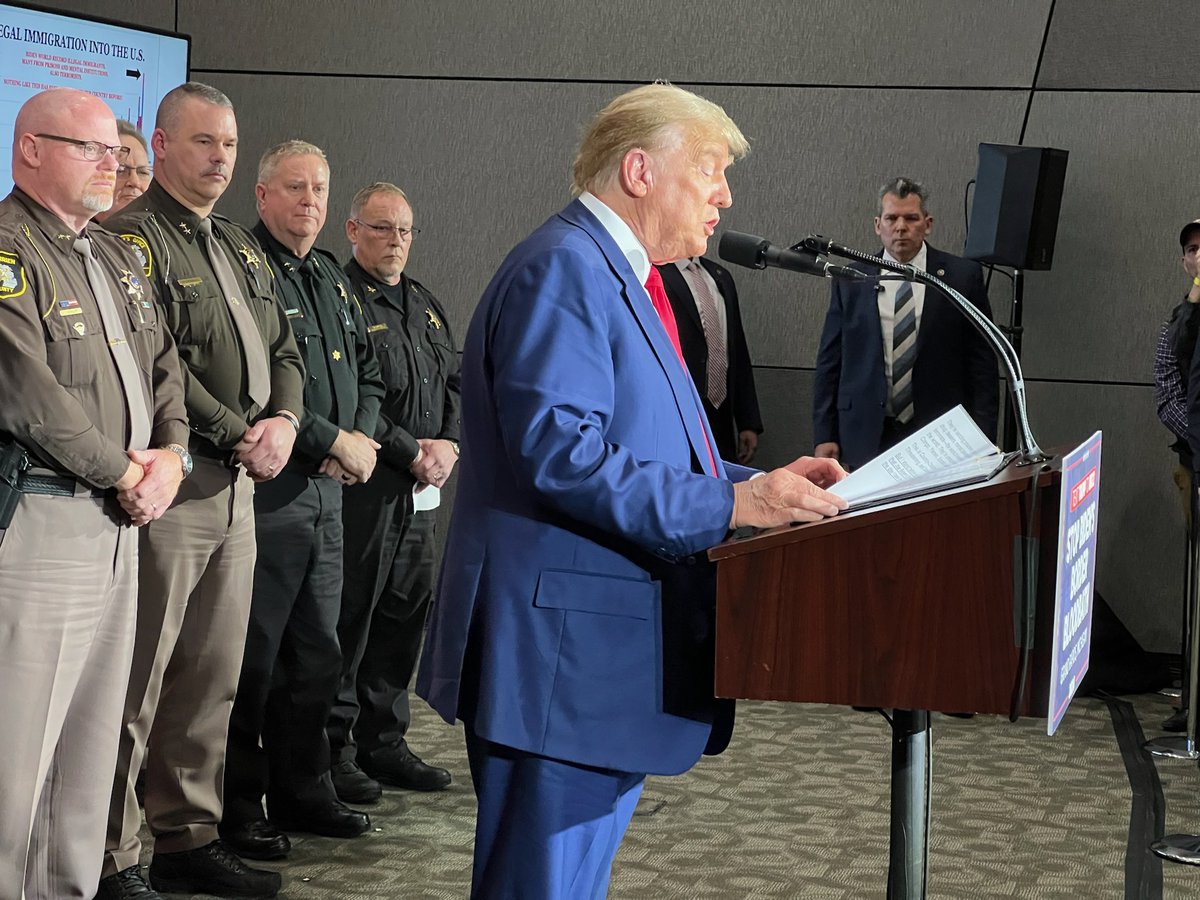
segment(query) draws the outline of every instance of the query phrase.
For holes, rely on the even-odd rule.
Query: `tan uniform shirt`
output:
[[[187,411],[193,432],[221,451],[233,448],[256,417],[286,409],[300,416],[303,409],[304,367],[290,326],[275,293],[272,274],[260,245],[249,231],[223,217],[213,215],[213,233],[229,260],[261,334],[271,371],[271,397],[266,411],[250,401],[240,340],[216,276],[198,235],[200,217],[179,203],[155,181],[147,191],[105,224],[134,248],[152,285],[187,372],[185,390]]]
[[[123,387],[105,337],[98,307],[87,279],[84,259],[72,249],[78,236],[54,215],[17,189],[0,203],[0,398],[0,440],[17,440],[38,463],[101,488],[111,487],[128,469],[128,413]],[[183,401],[183,379],[175,346],[157,314],[152,291],[127,245],[97,226],[89,225],[83,235],[92,239],[94,256],[110,280],[110,289],[121,310],[127,338],[142,369],[144,393],[151,407],[151,448],[173,443],[187,444],[188,433]]]

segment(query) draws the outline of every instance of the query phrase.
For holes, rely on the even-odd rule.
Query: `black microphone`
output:
[[[871,275],[851,268],[832,264],[820,259],[813,253],[777,248],[769,241],[757,236],[727,230],[721,238],[718,249],[719,258],[731,263],[751,268],[760,269],[771,266],[821,277],[866,281],[875,280]]]

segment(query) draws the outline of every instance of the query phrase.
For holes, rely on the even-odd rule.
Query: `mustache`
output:
[[[202,172],[202,176],[215,175],[220,175],[227,178],[228,176],[227,167],[223,164],[219,164],[209,168]]]

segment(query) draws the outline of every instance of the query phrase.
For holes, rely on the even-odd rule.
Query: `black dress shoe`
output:
[[[1175,713],[1164,721],[1161,726],[1162,729],[1169,732],[1183,732],[1187,730],[1187,710],[1183,708],[1175,710]]]
[[[285,858],[291,850],[289,838],[265,819],[255,819],[233,827],[221,826],[220,833],[222,841],[240,857],[257,860],[273,860]]]
[[[142,876],[140,866],[134,865],[115,874],[102,878],[99,883],[95,900],[165,900],[159,893],[151,888]]]
[[[277,873],[249,867],[219,840],[200,848],[172,853],[155,853],[149,869],[149,884],[157,890],[166,893],[201,894],[232,898],[274,898],[281,887],[281,876]]]
[[[270,810],[270,820],[275,826],[284,831],[309,833],[322,836],[344,838],[356,837],[370,830],[370,821],[368,815],[351,809],[336,800],[327,804],[290,809],[279,812]]]
[[[378,802],[382,795],[382,789],[380,784],[362,771],[354,761],[347,761],[336,764],[331,770],[331,778],[338,799],[346,803],[365,804]]]
[[[372,777],[383,784],[418,791],[439,791],[448,787],[452,780],[451,773],[445,769],[427,765],[414,754],[405,742],[401,742],[398,746],[376,752],[361,762],[363,769]]]

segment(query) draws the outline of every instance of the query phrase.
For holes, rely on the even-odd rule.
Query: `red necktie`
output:
[[[679,338],[677,325],[674,313],[662,282],[661,273],[652,264],[645,285],[653,306],[661,321],[686,375],[688,371],[683,355]],[[715,460],[701,413],[700,427],[704,440],[710,465],[709,473],[716,475],[717,469]]]

